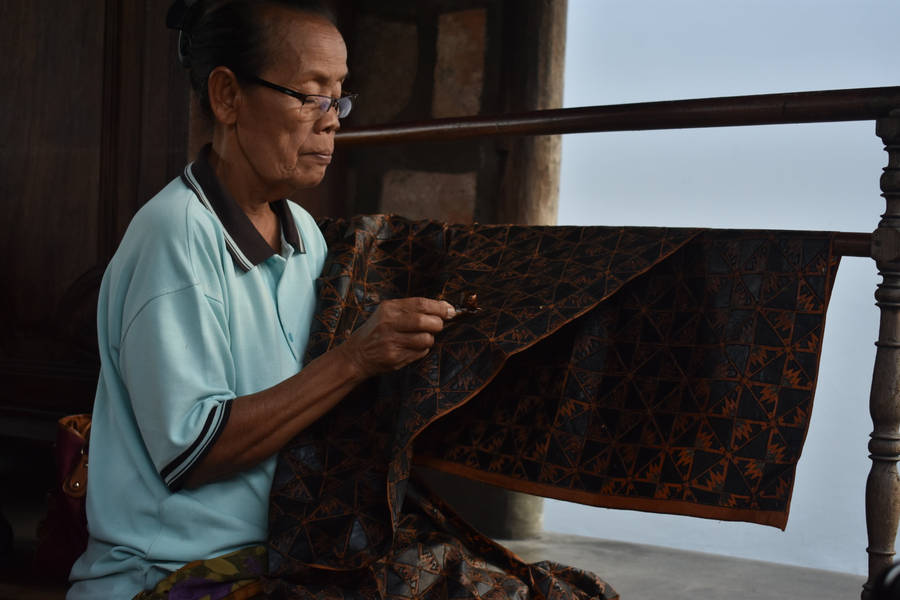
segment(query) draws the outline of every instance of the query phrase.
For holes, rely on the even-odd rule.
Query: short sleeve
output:
[[[168,488],[173,491],[180,489],[191,470],[210,449],[225,426],[235,394],[235,370],[231,353],[227,322],[221,302],[205,295],[198,285],[190,286],[152,298],[142,307],[124,331],[119,353],[119,367],[143,441],[157,470]]]

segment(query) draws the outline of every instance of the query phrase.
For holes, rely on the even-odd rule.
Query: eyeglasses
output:
[[[290,96],[299,100],[303,103],[303,107],[314,108],[318,111],[315,115],[315,119],[336,107],[338,119],[348,116],[352,108],[353,100],[358,96],[355,94],[345,95],[337,98],[329,96],[313,94],[305,94],[276,84],[255,76],[249,76],[248,80],[258,84]]]

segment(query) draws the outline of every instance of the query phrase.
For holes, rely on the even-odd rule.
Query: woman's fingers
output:
[[[418,311],[424,314],[434,315],[444,320],[451,319],[455,314],[455,309],[451,304],[445,301],[426,298],[410,298],[409,300],[414,302]]]
[[[399,340],[405,348],[414,352],[430,349],[434,343],[434,338],[433,334],[426,332],[419,332],[417,333],[408,333],[402,336]]]
[[[432,333],[436,333],[443,330],[444,320],[437,316],[429,314],[413,313],[405,313],[398,316],[392,324],[396,331],[403,333],[415,333],[424,331]]]
[[[435,333],[442,329],[444,321],[453,318],[456,310],[448,302],[422,298],[406,298],[386,301],[377,309],[384,313],[384,317],[399,331],[411,332],[420,331],[429,331]]]
[[[396,365],[393,370],[398,370],[420,359],[426,357],[430,350],[430,347],[421,351],[416,354],[411,355],[404,363]]]

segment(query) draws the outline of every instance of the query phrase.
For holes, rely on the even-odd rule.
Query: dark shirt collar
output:
[[[249,270],[272,256],[276,253],[260,234],[244,212],[217,178],[209,161],[211,145],[207,144],[200,152],[196,160],[185,168],[182,179],[196,194],[205,207],[213,212],[222,224],[226,232],[226,244],[235,263],[245,271]],[[287,199],[281,199],[270,203],[270,207],[278,216],[284,238],[298,253],[305,253],[305,247],[289,207]]]

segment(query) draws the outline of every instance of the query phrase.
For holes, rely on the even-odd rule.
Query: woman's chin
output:
[[[324,177],[327,171],[329,165],[325,163],[319,163],[312,167],[308,166],[300,171],[298,179],[302,180],[304,182],[304,187],[308,187],[318,185]]]
[[[324,177],[327,169],[323,168],[317,172],[312,172],[308,171],[291,179],[291,184],[294,189],[299,189],[315,187],[320,184]]]

